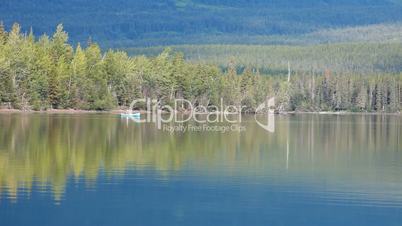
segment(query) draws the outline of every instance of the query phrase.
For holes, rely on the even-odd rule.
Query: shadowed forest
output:
[[[59,0],[1,0],[0,5],[0,15],[6,26],[10,28],[14,22],[20,23],[27,32],[32,27],[36,35],[40,35],[44,33],[51,34],[57,24],[63,23],[70,36],[73,44],[85,43],[88,37],[93,37],[103,48],[130,47],[146,47],[158,45],[197,44],[274,44],[307,43],[316,42],[320,43],[349,41],[353,39],[373,39],[383,41],[389,39],[389,34],[395,34],[400,38],[399,32],[395,32],[395,27],[400,28],[402,5],[400,0],[254,0],[250,1],[242,0],[155,0],[151,1],[135,0],[71,0],[67,1]],[[334,32],[330,29],[346,28],[352,27],[355,32]],[[360,27],[376,25],[369,36]]]

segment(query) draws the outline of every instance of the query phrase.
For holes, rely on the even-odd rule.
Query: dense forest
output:
[[[402,21],[402,2],[397,0],[255,0],[251,1],[245,0],[155,0],[151,1],[137,0],[71,0],[67,1],[59,0],[1,0],[0,5],[0,15],[8,30],[15,21],[25,26],[21,29],[28,32],[31,26],[37,35],[45,33],[50,34],[58,23],[63,23],[69,32],[71,44],[85,43],[89,35],[103,47],[117,47],[213,43],[238,44],[251,43],[255,44],[282,43],[285,38],[316,32],[325,29],[364,26],[379,24],[391,24]]]
[[[263,73],[251,64],[240,67],[236,63],[236,58],[230,59],[224,69],[214,64],[199,63],[186,61],[182,53],[166,49],[156,57],[135,56],[129,57],[126,52],[109,50],[103,53],[97,44],[89,40],[85,49],[79,43],[75,48],[68,43],[68,35],[59,24],[55,33],[50,37],[46,35],[36,38],[32,32],[28,34],[22,33],[19,25],[15,23],[8,32],[0,25],[0,101],[3,108],[14,108],[26,110],[71,109],[103,110],[127,107],[133,99],[147,97],[159,100],[163,104],[171,104],[174,98],[184,98],[196,105],[218,104],[221,99],[227,104],[247,106],[246,110],[252,112],[268,97],[276,97],[278,111],[366,111],[395,112],[400,111],[402,94],[402,73],[351,73],[332,71],[325,68],[315,71],[293,70],[288,73],[271,75]]]
[[[402,72],[402,43],[372,43],[360,42],[358,43],[327,44],[298,46],[276,45],[186,45],[170,46],[174,51],[183,52],[187,60],[193,62],[199,62],[215,64],[225,68],[231,59],[235,58],[238,66],[242,67],[249,65],[259,68],[261,72],[270,74],[281,73],[287,73],[289,61],[292,70],[301,71],[306,71],[323,72],[330,69],[332,72],[361,74],[376,73],[398,73]],[[138,48],[130,48],[124,49],[130,55],[137,55],[156,56],[167,47],[162,46],[158,47]]]

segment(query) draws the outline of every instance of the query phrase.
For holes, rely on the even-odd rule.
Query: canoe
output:
[[[133,118],[138,118],[142,115],[139,113],[121,113],[121,115],[120,113],[121,117],[126,118],[135,117]]]

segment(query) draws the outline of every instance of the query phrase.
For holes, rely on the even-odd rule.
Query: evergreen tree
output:
[[[247,107],[251,111],[257,107],[256,104],[254,97],[255,97],[255,87],[256,85],[254,75],[250,67],[247,67],[241,76],[241,80],[240,89],[241,95],[242,105]]]
[[[69,107],[76,108],[89,109],[88,104],[84,101],[87,95],[86,91],[89,84],[85,78],[87,66],[86,56],[79,43],[78,45],[73,58],[71,64],[70,74],[67,86],[67,96],[69,104],[68,105]]]
[[[359,91],[356,98],[356,106],[360,109],[358,110],[363,111],[367,109],[368,107],[368,103],[367,105],[368,100],[367,89],[363,83],[359,88]]]
[[[223,87],[224,87],[222,95],[224,102],[228,105],[242,106],[241,105],[241,94],[240,85],[241,79],[240,81],[240,76],[238,76],[236,66],[234,62],[234,60],[232,60],[229,64],[227,73],[224,77],[223,82]]]

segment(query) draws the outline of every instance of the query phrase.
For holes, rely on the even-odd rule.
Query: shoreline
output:
[[[63,109],[57,109],[41,111],[28,110],[10,109],[0,109],[0,114],[11,114],[15,113],[22,114],[119,114],[128,112],[126,110],[118,109],[102,111],[90,110]],[[280,112],[275,114],[280,115],[293,115],[306,114],[329,115],[393,115],[398,116],[402,115],[402,112],[350,112],[346,111],[332,112],[324,111],[320,112],[296,111],[291,111],[289,112]],[[134,111],[143,114],[148,113],[144,109],[139,111]],[[245,114],[255,114],[253,113],[242,113]],[[181,114],[189,114],[184,112]]]
[[[0,114],[10,114],[14,113],[25,114],[119,114],[128,112],[125,110],[113,109],[115,110],[105,110],[107,111],[101,110],[100,111],[94,110],[86,110],[66,109],[57,109],[40,111],[30,110],[9,109],[0,109]],[[146,113],[146,111],[137,111],[135,112],[139,112],[142,114]]]

